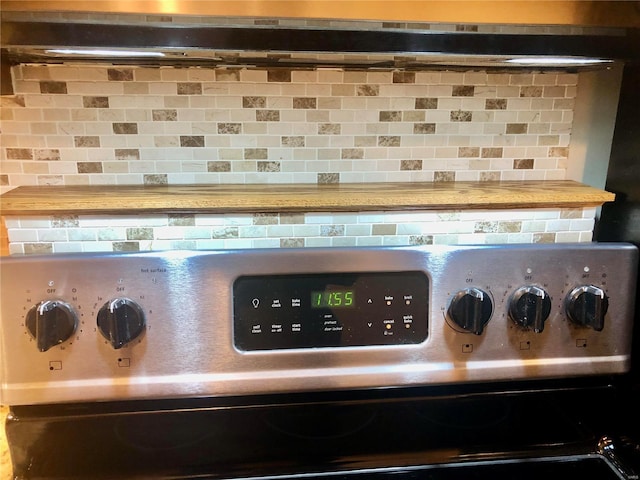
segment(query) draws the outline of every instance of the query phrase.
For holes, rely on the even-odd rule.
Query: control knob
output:
[[[531,328],[537,333],[541,333],[544,329],[544,325],[551,312],[551,300],[547,292],[543,289],[533,285],[529,285],[517,289],[510,300],[509,313],[510,318],[518,325],[525,328]]]
[[[584,285],[575,288],[570,292],[566,299],[565,307],[568,318],[577,325],[589,327],[597,331],[601,331],[604,327],[604,320],[608,307],[608,298],[601,288],[591,285]]]
[[[39,303],[31,308],[26,316],[25,323],[27,329],[36,342],[37,347],[39,351],[44,352],[70,338],[73,334],[77,326],[77,317],[71,306],[64,302],[57,300],[47,300]]]
[[[115,349],[119,349],[140,335],[144,329],[145,325],[145,318],[142,308],[135,302],[127,298],[115,298],[104,304],[100,309],[97,316],[97,325],[100,332],[109,342]]]
[[[448,309],[448,315],[455,324],[464,330],[479,335],[482,333],[492,314],[493,306],[490,296],[482,290],[474,287],[460,290],[452,299]]]

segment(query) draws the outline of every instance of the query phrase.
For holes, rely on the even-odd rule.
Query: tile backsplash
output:
[[[543,34],[574,35],[582,35],[588,32],[603,35],[621,34],[621,28],[571,25],[481,24],[438,23],[420,22],[361,20],[330,18],[295,18],[237,16],[166,14],[140,14],[120,12],[116,13],[107,12],[73,11],[26,11],[3,11],[3,18],[16,21],[43,21],[73,23],[89,22],[94,23],[146,25],[174,25],[187,26],[191,25],[224,26],[244,26],[301,28],[375,30],[407,30],[474,33]]]
[[[16,96],[2,97],[2,174],[0,184],[5,188],[20,185],[275,183],[316,183],[405,181],[518,180],[564,179],[569,146],[578,75],[563,73],[527,73],[368,71],[223,68],[140,68],[73,65],[21,65],[13,69]]]
[[[582,242],[591,240],[595,213],[595,208],[577,209],[544,209],[453,211],[369,212],[280,214],[276,213],[197,215],[95,216],[68,216],[12,218],[7,221],[11,241],[10,250],[12,254],[41,254],[92,251],[138,251],[184,249],[225,249],[315,247],[388,246],[411,245],[523,243]]]
[[[493,73],[485,71],[362,71],[341,69],[122,67],[80,64],[42,65],[29,64],[12,67],[15,95],[2,97],[1,163],[0,186],[3,192],[20,185],[200,184],[422,182],[565,179],[579,73]],[[590,241],[596,211],[592,208],[566,210],[558,208],[479,211],[450,210],[444,211],[317,213],[283,214],[258,212],[240,215],[184,215],[32,217],[7,217],[11,254],[80,251],[386,245],[465,243],[512,243]]]

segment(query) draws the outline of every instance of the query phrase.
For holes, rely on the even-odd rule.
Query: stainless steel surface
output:
[[[121,64],[142,64],[197,65],[212,67],[278,67],[285,68],[334,67],[425,70],[446,66],[463,69],[474,66],[483,68],[553,70],[610,67],[614,60],[625,61],[640,58],[640,47],[636,41],[640,32],[621,30],[611,34],[593,30],[577,35],[564,32],[553,35],[529,32],[488,34],[468,32],[410,29],[374,28],[365,24],[339,27],[259,26],[212,24],[123,24],[21,20],[17,21],[4,19],[2,23],[2,48],[11,61],[20,63],[74,61],[100,61]],[[323,53],[336,54],[328,59]]]
[[[13,94],[10,67],[17,63],[97,62],[119,65],[155,65],[252,68],[340,68],[406,70],[483,68],[534,71],[556,70],[569,71],[609,68],[617,61],[637,61],[640,57],[640,9],[631,2],[615,2],[604,7],[598,2],[553,2],[555,7],[542,9],[527,2],[464,2],[453,7],[447,2],[428,2],[430,7],[422,9],[413,1],[394,2],[394,8],[389,8],[386,2],[297,2],[294,9],[290,1],[208,2],[140,2],[98,1],[87,3],[74,1],[48,2],[3,0],[2,4],[1,53],[2,94]]]
[[[303,249],[193,252],[160,252],[125,254],[76,254],[41,257],[12,257],[1,259],[1,403],[10,405],[93,400],[187,397],[440,384],[621,373],[629,366],[638,249],[628,244],[566,244],[562,245],[464,246],[340,249]],[[232,284],[241,275],[309,274],[313,273],[424,271],[430,279],[428,338],[423,344],[411,345],[322,348],[245,352],[234,348]],[[79,326],[72,339],[41,353],[25,327],[25,314],[38,302],[55,299],[69,303],[79,315]],[[142,305],[146,318],[146,330],[140,337],[117,350],[97,330],[96,315],[105,302],[124,296]],[[457,291],[479,287],[491,298],[494,312],[481,335],[457,331],[445,314]],[[576,325],[568,320],[564,308],[566,295],[579,285],[599,285],[610,299],[602,332]],[[540,286],[552,299],[552,311],[541,334],[518,326],[507,316],[512,293],[524,285]]]

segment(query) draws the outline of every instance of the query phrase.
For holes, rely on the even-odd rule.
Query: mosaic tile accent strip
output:
[[[178,215],[116,216],[6,217],[11,254],[43,254],[73,252],[140,251],[183,249],[197,250],[214,249],[373,246],[462,244],[591,242],[596,209],[592,208],[579,209],[530,209],[499,211],[439,211],[281,214],[263,213],[232,215]]]
[[[578,74],[556,73],[529,73],[361,71],[333,69],[301,70],[114,67],[82,65],[24,65],[13,67],[16,96],[2,97],[2,122],[0,157],[7,187],[25,185],[124,184],[307,183],[409,181],[551,180],[564,179],[569,149]]]
[[[230,17],[208,16],[166,15],[153,14],[147,15],[119,13],[40,12],[39,12],[3,12],[3,17],[8,20],[20,21],[41,20],[75,22],[98,22],[112,24],[124,23],[165,25],[170,24],[187,25],[254,26],[334,28],[341,29],[426,30],[449,32],[488,33],[502,33],[525,34],[523,33],[579,35],[591,32],[603,35],[620,33],[624,29],[611,27],[586,27],[567,25],[549,25],[545,26],[485,24],[428,23],[420,22],[365,21],[329,19]],[[114,75],[118,74],[114,68]]]

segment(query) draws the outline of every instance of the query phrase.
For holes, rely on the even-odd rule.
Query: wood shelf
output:
[[[80,186],[57,186],[19,187],[0,196],[0,213],[6,216],[72,214],[109,214],[174,213],[291,212],[411,210],[554,208],[570,208],[598,206],[615,198],[614,194],[572,181],[503,181],[497,182],[390,183],[362,184],[229,185]]]

